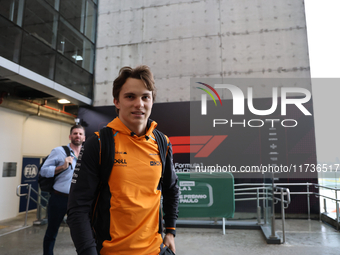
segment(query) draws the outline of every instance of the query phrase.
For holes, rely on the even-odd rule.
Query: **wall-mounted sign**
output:
[[[38,191],[38,167],[40,164],[40,158],[23,158],[22,168],[21,183],[22,184],[28,184],[32,186],[32,188]],[[20,201],[19,212],[22,212],[26,210],[27,200],[27,196],[22,196],[24,197],[20,197]],[[32,210],[37,208],[37,204],[35,203],[31,200],[29,204],[29,210]],[[22,187],[21,189],[21,193],[28,193],[28,188],[26,187]],[[31,197],[35,200],[37,201],[37,195],[35,192],[31,192]]]
[[[2,177],[15,177],[17,172],[17,162],[4,162],[3,164],[3,168]]]
[[[232,174],[228,173],[222,174],[216,173],[212,174],[206,173],[178,173],[180,194],[179,197],[179,218],[204,217],[218,217],[233,218],[235,210],[234,179]]]

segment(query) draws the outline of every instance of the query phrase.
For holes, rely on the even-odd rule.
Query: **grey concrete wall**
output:
[[[140,64],[149,65],[154,74],[158,91],[156,102],[190,101],[190,78],[230,78],[306,78],[310,77],[304,4],[303,0],[169,0],[128,0],[122,1],[100,0],[99,5],[98,32],[97,40],[94,106],[113,105],[112,92],[112,83],[121,67],[128,65],[134,67]]]

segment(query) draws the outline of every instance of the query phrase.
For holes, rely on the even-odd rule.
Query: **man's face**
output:
[[[84,130],[81,128],[75,128],[71,131],[73,132],[69,135],[69,138],[72,144],[77,146],[81,145],[84,141],[85,139]]]
[[[148,118],[150,116],[153,103],[152,92],[147,89],[144,84],[141,80],[132,78],[128,78],[125,83],[122,87],[119,96],[119,100],[114,99],[114,103],[119,111],[119,117],[122,122],[132,131],[137,132],[146,128]]]

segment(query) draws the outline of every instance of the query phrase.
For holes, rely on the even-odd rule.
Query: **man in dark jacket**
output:
[[[175,253],[175,246],[176,220],[178,216],[178,204],[179,190],[172,160],[172,149],[169,139],[165,135],[165,151],[161,150],[161,141],[154,133],[157,123],[149,119],[155,96],[155,91],[153,75],[147,66],[140,66],[134,69],[127,67],[121,69],[118,78],[114,81],[113,94],[118,117],[106,126],[112,129],[115,146],[113,167],[107,181],[101,182],[101,142],[99,133],[86,141],[81,157],[77,163],[72,182],[68,207],[68,222],[71,231],[71,235],[79,255],[100,253],[104,255],[119,254],[159,254],[164,247],[163,243]],[[163,195],[163,204],[166,237],[162,238],[162,221],[163,215],[161,203],[161,195]]]

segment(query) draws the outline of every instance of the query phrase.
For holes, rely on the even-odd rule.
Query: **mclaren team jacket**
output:
[[[160,203],[163,194],[163,205],[166,233],[175,233],[176,220],[178,216],[178,204],[179,190],[177,184],[177,180],[172,161],[172,147],[167,137],[168,145],[162,184],[162,195],[159,184],[162,173],[162,165],[156,140],[152,132],[158,123],[149,121],[146,135],[139,137],[130,131],[117,117],[111,122],[107,126],[113,129],[115,144],[114,164],[107,184],[100,183],[100,146],[98,136],[93,136],[85,142],[82,155],[78,161],[72,181],[68,205],[68,217],[67,221],[70,227],[72,238],[78,254],[85,255],[99,253],[103,255],[124,254],[159,254],[162,238],[162,233],[161,219],[162,215]],[[98,212],[93,214],[93,207],[98,207]],[[91,226],[91,217],[93,217],[92,222],[96,227]],[[98,192],[102,192],[101,196],[98,196]],[[102,184],[103,188],[97,191]]]

